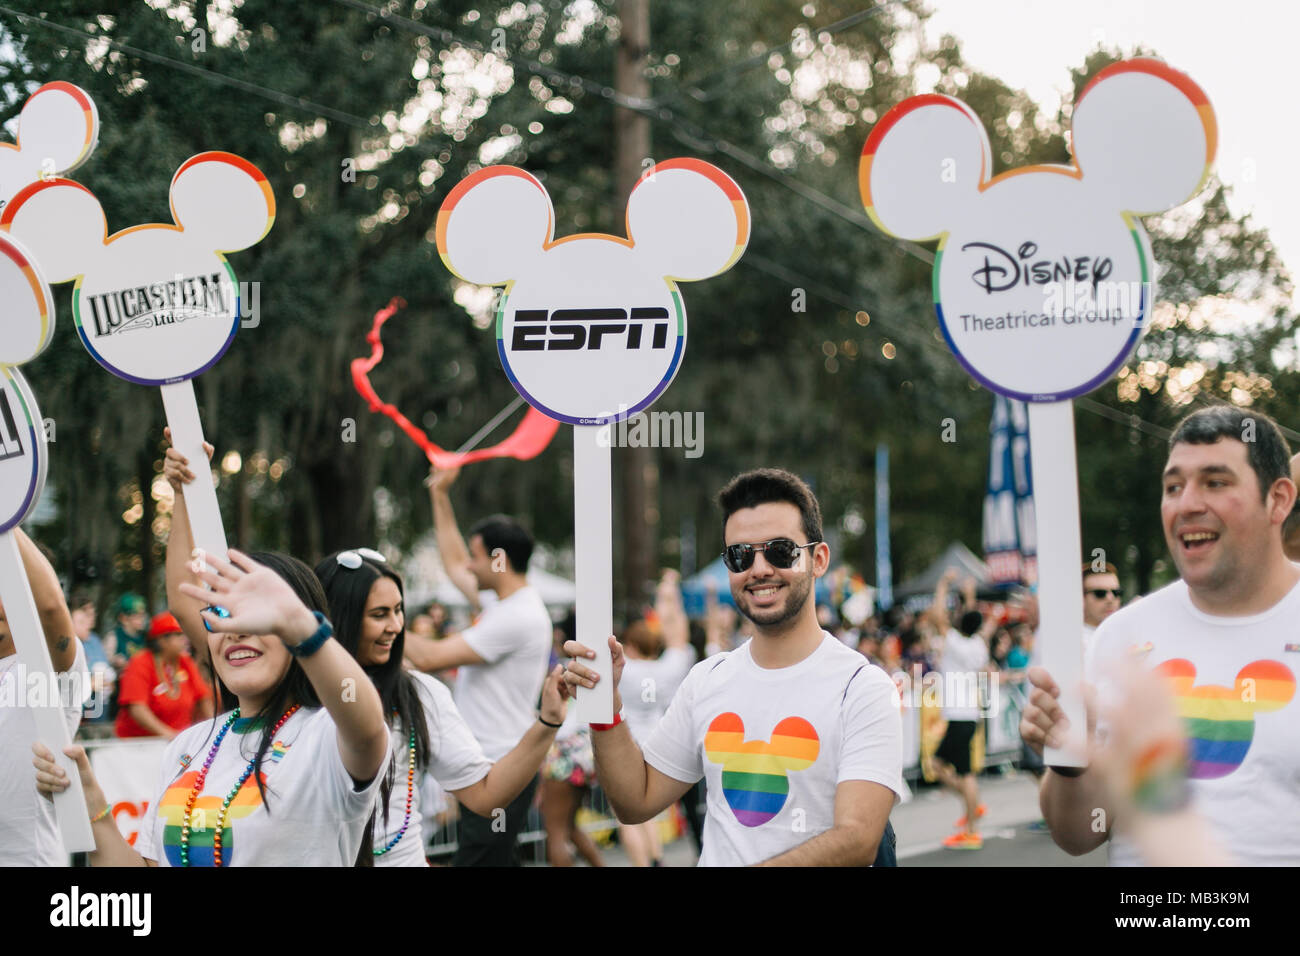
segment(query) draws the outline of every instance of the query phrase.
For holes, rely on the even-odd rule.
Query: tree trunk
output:
[[[155,474],[153,470],[153,459],[147,450],[141,450],[137,459],[137,472],[141,496],[142,512],[139,523],[141,568],[139,578],[140,593],[144,595],[146,602],[152,611],[160,610],[153,601],[154,587],[154,566],[153,552],[154,544],[153,523],[156,513],[155,502],[152,496],[152,485]]]
[[[621,480],[623,495],[621,600],[616,600],[616,607],[621,604],[626,615],[635,615],[646,595],[646,585],[657,557],[658,469],[649,447],[619,449],[616,457],[621,459]],[[649,98],[649,85],[646,75],[646,56],[649,44],[649,21],[648,0],[619,0],[620,35],[615,64],[615,87],[622,95],[644,99]],[[643,161],[650,157],[650,131],[648,118],[643,114],[619,107],[614,114],[616,204],[623,204],[643,172]]]

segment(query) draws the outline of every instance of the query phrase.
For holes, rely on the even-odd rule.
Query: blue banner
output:
[[[995,583],[1008,585],[1022,583],[1031,584],[1036,581],[1036,545],[1032,480],[1029,451],[1028,418],[1024,403],[995,394],[993,413],[990,424],[990,459],[987,490],[984,504],[983,549]]]

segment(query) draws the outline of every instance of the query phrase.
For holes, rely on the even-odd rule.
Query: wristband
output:
[[[285,644],[291,655],[300,659],[308,657],[316,653],[333,634],[332,626],[322,613],[318,611],[312,611],[319,625],[317,629],[310,637],[296,645]]]
[[[607,724],[591,723],[589,725],[591,730],[597,732],[607,731],[615,727],[624,721],[625,716],[622,708],[612,722]]]
[[[545,720],[543,716],[539,712],[538,719],[541,723],[550,728],[559,729],[563,725],[550,722]]]
[[[106,804],[103,810],[94,816],[90,817],[90,822],[95,823],[104,819],[109,815],[111,808],[111,804]]]
[[[1068,778],[1076,778],[1082,776],[1090,768],[1086,767],[1063,767],[1051,766],[1049,769],[1054,773],[1060,776]]]

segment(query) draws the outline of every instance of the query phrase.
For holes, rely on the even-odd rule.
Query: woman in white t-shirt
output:
[[[535,776],[565,716],[566,705],[558,690],[561,670],[558,665],[545,681],[539,717],[514,748],[495,764],[488,760],[454,704],[450,691],[432,676],[402,669],[405,633],[403,580],[380,553],[364,548],[336,553],[324,559],[315,570],[325,590],[339,641],[364,669],[381,696],[385,713],[389,715],[393,754],[381,785],[381,796],[373,827],[372,855],[376,866],[425,866],[426,862],[419,801],[419,782],[425,771],[471,811],[489,818],[495,808],[509,805]]]
[[[389,759],[390,741],[379,696],[358,663],[332,636],[325,596],[312,570],[294,558],[267,552],[249,557],[231,549],[229,563],[209,554],[191,562],[194,549],[183,489],[194,477],[184,456],[169,447],[163,472],[176,493],[167,551],[168,602],[198,654],[210,657],[220,703],[238,707],[180,733],[165,749],[155,792],[133,848],[122,836],[81,746],[65,750],[78,765],[97,848],[89,860],[95,866],[344,866],[370,862],[369,823],[377,801],[382,769]],[[67,789],[67,777],[46,748],[36,745],[37,788],[47,795]]]
[[[309,568],[287,555],[259,554],[256,561],[232,550],[230,564],[208,555],[205,560],[218,571],[198,574],[211,592],[186,581],[177,589],[201,611],[219,690],[237,699],[238,708],[181,732],[165,750],[156,789],[134,847],[128,845],[110,814],[108,805],[82,747],[67,747],[80,772],[97,848],[89,857],[93,866],[169,865],[174,866],[348,866],[358,859],[376,801],[381,771],[389,757],[389,740],[378,695],[355,660],[331,636],[323,592]],[[37,788],[47,795],[67,789],[67,777],[46,748],[36,745]],[[339,694],[339,687],[355,687],[355,694]]]

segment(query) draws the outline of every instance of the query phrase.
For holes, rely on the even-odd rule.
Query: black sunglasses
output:
[[[733,573],[739,573],[749,569],[753,564],[757,552],[763,552],[767,561],[772,567],[783,570],[791,568],[797,559],[802,549],[813,547],[819,542],[811,542],[801,546],[786,538],[777,538],[760,545],[740,544],[728,546],[722,554],[725,566]]]
[[[1085,592],[1098,600],[1103,600],[1112,595],[1117,598],[1122,598],[1123,594],[1122,588],[1114,589],[1090,589]]]

